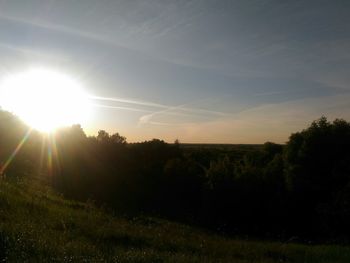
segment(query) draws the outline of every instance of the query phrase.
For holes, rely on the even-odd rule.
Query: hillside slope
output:
[[[350,248],[340,246],[308,246],[297,244],[286,244],[275,242],[265,242],[229,239],[207,233],[203,231],[183,225],[155,218],[139,217],[130,219],[120,216],[114,216],[95,207],[91,204],[66,200],[49,188],[42,179],[8,179],[0,181],[0,261],[7,262],[350,262]]]

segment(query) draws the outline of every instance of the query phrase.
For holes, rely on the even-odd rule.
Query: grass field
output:
[[[184,225],[155,218],[143,217],[128,218],[121,216],[116,216],[97,208],[92,203],[83,203],[67,200],[54,192],[42,181],[38,179],[7,179],[0,182],[0,261],[5,262],[243,262],[350,262],[350,247],[334,245],[308,245],[235,239],[226,238]]]

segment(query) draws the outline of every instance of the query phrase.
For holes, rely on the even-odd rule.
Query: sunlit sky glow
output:
[[[21,73],[34,65],[65,76],[79,83],[89,97],[89,104],[93,113],[82,125],[87,134],[96,134],[98,129],[122,133],[130,142],[158,138],[172,141],[177,138],[184,142],[237,143],[261,143],[265,141],[285,142],[290,134],[303,128],[322,114],[332,119],[338,117],[350,120],[350,95],[349,91],[350,75],[350,2],[321,0],[297,1],[262,0],[185,0],[169,1],[165,0],[106,1],[84,0],[76,1],[12,0],[0,2],[0,51],[1,59],[0,72],[2,79]],[[81,103],[73,92],[70,97],[76,107]]]
[[[5,76],[0,83],[0,104],[4,109],[14,113],[30,126],[41,131],[50,132],[60,127],[80,123],[84,124],[91,113],[88,97],[78,83],[69,77],[59,73],[50,71],[46,69],[34,68],[21,73]]]

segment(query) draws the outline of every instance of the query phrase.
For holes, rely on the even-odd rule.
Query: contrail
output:
[[[179,108],[186,106],[184,105],[178,105],[180,106],[170,107],[169,107],[163,110],[154,112],[150,114],[142,116],[139,119],[139,125],[142,124],[150,123],[151,124],[155,124],[155,122],[152,123],[151,120],[154,116],[161,114],[165,114],[170,111],[175,110]]]
[[[186,104],[177,106],[171,106],[145,101],[136,100],[120,98],[110,97],[93,96],[89,96],[90,99],[96,100],[100,100],[116,102],[131,104],[156,108],[163,109],[162,111],[155,112],[155,114],[175,110],[189,112],[193,115],[200,114],[208,114],[222,116],[226,116],[230,115],[230,114],[223,112],[209,110],[201,109],[197,108],[185,107]]]
[[[155,113],[154,111],[143,109],[128,107],[119,106],[115,106],[100,104],[90,103],[90,105],[96,107],[113,109],[122,110],[133,111],[138,112],[142,112]],[[180,113],[175,112],[171,112],[161,111],[168,115],[183,116],[193,116],[192,114]],[[149,115],[145,115],[143,116],[147,116]]]
[[[205,112],[206,113],[206,117],[208,113],[212,115],[218,115],[225,116],[229,114],[225,113],[213,111],[193,108],[184,107],[189,104],[182,104],[182,105],[171,107],[167,107],[169,108],[160,111],[154,112],[151,114],[145,115],[140,117],[139,121],[139,125],[142,124],[148,124],[146,123],[160,125],[162,124],[158,122],[151,121],[153,117],[157,115],[168,114],[172,111],[176,110],[179,111],[190,111],[191,113],[192,114],[187,114],[187,116],[203,116]],[[168,123],[166,123],[166,125],[171,125]]]
[[[152,118],[157,115],[165,115],[186,116],[188,117],[213,115],[218,116],[226,116],[231,115],[227,113],[209,110],[194,108],[185,106],[189,104],[184,104],[176,106],[170,106],[162,104],[146,101],[137,100],[121,98],[96,96],[90,95],[89,99],[95,100],[115,102],[134,105],[160,109],[159,111],[154,111],[143,109],[129,107],[119,106],[113,106],[97,104],[93,104],[94,106],[106,108],[126,110],[141,112],[147,112],[151,114],[142,115],[139,119],[138,125],[144,124],[165,125],[176,125],[171,123],[161,124],[160,122],[156,122],[152,121]]]
[[[96,107],[104,108],[115,109],[131,111],[142,112],[153,112],[149,110],[148,110],[133,108],[129,107],[115,106],[105,105],[101,104],[97,104],[91,103],[93,104],[89,104]]]
[[[117,102],[129,104],[132,104],[141,106],[145,106],[159,108],[163,108],[165,109],[170,107],[165,105],[150,102],[135,100],[120,98],[105,97],[95,96],[89,96],[88,98],[95,100],[99,100]]]
[[[230,115],[229,113],[217,111],[202,109],[198,108],[182,107],[174,107],[178,110],[184,111],[188,111],[193,113],[202,114],[208,114],[220,116],[226,116]]]

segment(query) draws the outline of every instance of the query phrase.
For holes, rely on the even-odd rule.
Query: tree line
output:
[[[238,154],[234,147],[229,151],[223,152],[215,148],[204,150],[199,147],[185,148],[178,142],[172,144],[156,139],[139,143],[127,143],[126,138],[117,133],[110,134],[102,130],[95,136],[87,136],[79,125],[61,129],[50,137],[33,131],[21,149],[7,168],[7,176],[22,176],[35,173],[49,178],[53,187],[67,197],[82,200],[93,200],[96,204],[108,207],[117,213],[135,214],[144,213],[170,218],[232,234],[244,234],[285,238],[292,236],[307,238],[328,238],[347,239],[350,235],[350,123],[339,118],[331,122],[322,117],[300,132],[291,134],[287,143],[283,145],[268,142],[261,146]],[[26,132],[28,128],[10,113],[0,112],[0,159],[4,164]]]

